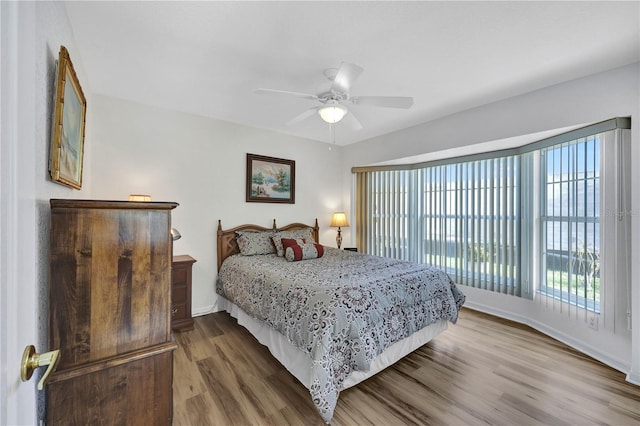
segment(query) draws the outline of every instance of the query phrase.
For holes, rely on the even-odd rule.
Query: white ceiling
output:
[[[342,145],[357,142],[441,117],[452,113],[543,87],[640,61],[640,2],[304,2],[67,2],[66,6],[91,92],[182,111],[327,142],[331,141],[329,127],[317,115],[289,128],[283,123],[316,104],[311,100],[253,94],[258,87],[314,94],[325,81],[322,71],[346,61],[360,65],[365,70],[352,87],[351,95],[414,96],[414,106],[408,110],[354,106],[350,108],[365,128],[356,132],[341,122],[335,126],[335,142]]]

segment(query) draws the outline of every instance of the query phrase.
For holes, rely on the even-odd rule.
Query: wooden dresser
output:
[[[49,348],[61,350],[57,371],[50,376],[47,386],[47,425],[84,424],[168,425],[172,423],[172,373],[173,351],[176,347],[171,330],[171,266],[172,262],[171,211],[177,203],[74,200],[51,200],[50,305]]]

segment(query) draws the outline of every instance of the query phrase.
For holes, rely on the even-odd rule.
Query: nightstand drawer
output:
[[[172,274],[172,281],[174,285],[186,285],[187,280],[188,276],[188,269],[191,266],[182,264],[180,265],[175,265]]]
[[[186,305],[183,303],[179,304],[174,304],[172,307],[172,319],[177,320],[184,319],[186,315]]]
[[[174,304],[185,303],[186,303],[187,297],[187,286],[182,285],[184,286],[174,286],[172,293],[172,300]]]

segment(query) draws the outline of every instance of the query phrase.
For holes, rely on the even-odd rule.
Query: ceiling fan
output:
[[[350,96],[350,87],[363,71],[363,67],[343,61],[339,68],[330,68],[324,71],[324,75],[331,82],[329,87],[320,88],[316,95],[296,92],[260,88],[254,91],[258,94],[284,95],[317,101],[321,104],[310,108],[288,121],[285,125],[290,126],[309,118],[317,113],[327,123],[334,124],[339,122],[346,117],[351,122],[351,126],[358,131],[363,126],[348,108],[349,105],[367,106],[409,109],[413,104],[413,97],[375,96]]]

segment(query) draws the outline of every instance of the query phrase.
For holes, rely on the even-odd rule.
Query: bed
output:
[[[218,220],[217,244],[218,252],[218,275],[216,290],[219,296],[219,308],[227,311],[255,336],[310,392],[312,400],[322,418],[327,422],[331,420],[340,392],[370,377],[415,350],[446,330],[449,322],[455,323],[465,297],[445,272],[429,266],[332,248],[318,245],[319,228],[316,220],[314,225],[295,223],[278,229],[274,220],[271,228],[254,225],[242,225],[225,231]],[[270,247],[272,241],[281,244]]]

